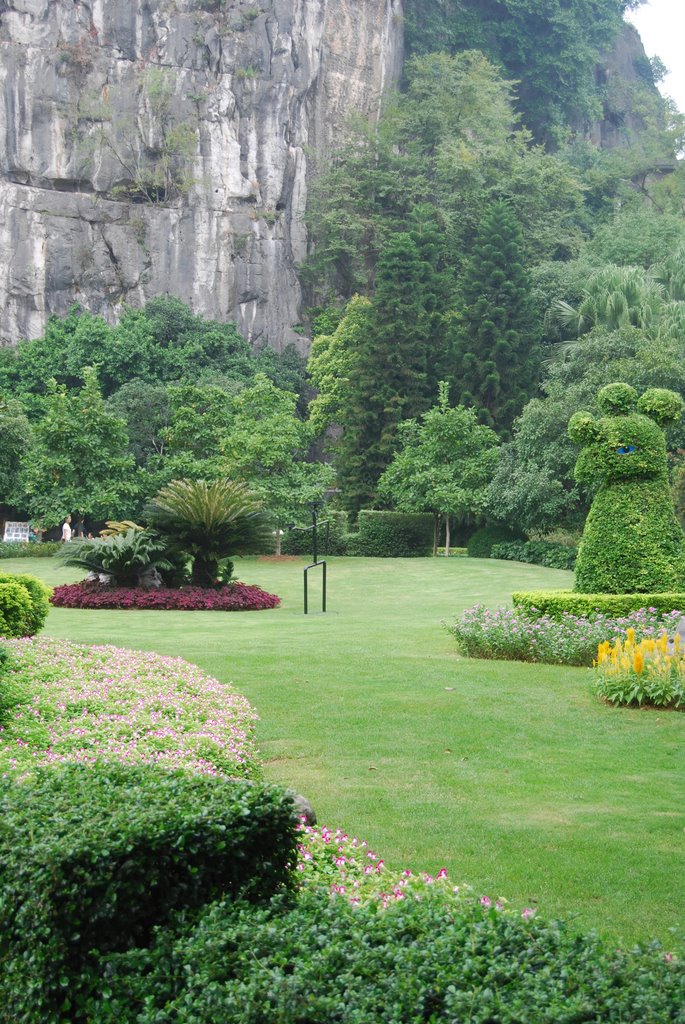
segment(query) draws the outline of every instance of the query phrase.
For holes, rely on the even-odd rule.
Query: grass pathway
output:
[[[668,946],[685,907],[685,715],[606,709],[591,695],[587,670],[461,659],[440,623],[477,602],[508,603],[512,589],[568,587],[571,574],[520,564],[456,558],[432,560],[329,559],[329,611],[325,616],[316,611],[319,594],[314,584],[309,617],[302,616],[302,562],[238,561],[238,575],[282,596],[280,609],[246,614],[51,610],[45,633],[79,642],[108,643],[182,656],[223,681],[229,681],[255,705],[261,717],[258,736],[268,776],[308,795],[322,822],[362,835],[392,866],[434,871],[445,865],[454,881],[466,880],[483,892],[566,917],[627,942],[657,936]],[[30,571],[52,583],[77,578],[48,560],[2,562],[2,571]]]

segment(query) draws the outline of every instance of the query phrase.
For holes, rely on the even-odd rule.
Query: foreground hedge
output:
[[[37,578],[26,574],[12,575],[0,573],[0,635],[7,638],[33,636],[42,628],[49,611],[50,590]]]
[[[181,588],[160,587],[153,589],[112,587],[93,580],[59,586],[54,589],[51,600],[53,605],[61,607],[99,609],[187,610],[200,610],[234,611],[259,610],[277,607],[280,603],[280,598],[255,586],[237,582],[218,589],[208,589],[190,586]]]
[[[422,900],[399,899],[381,911],[376,904],[352,908],[343,897],[332,898],[317,892],[301,895],[293,907],[278,899],[265,909],[221,902],[206,909],[197,927],[175,939],[167,933],[159,935],[155,948],[105,960],[103,967],[113,993],[92,1012],[93,1024],[119,1024],[123,1020],[146,1024],[305,1024],[419,1024],[445,1022],[456,1024],[573,1024],[582,1022],[660,1024],[684,1020],[685,976],[682,963],[656,949],[625,952],[604,946],[595,936],[577,936],[559,923],[527,922],[486,902],[460,905],[428,890]]]
[[[546,591],[515,592],[512,596],[514,605],[532,614],[536,612],[558,618],[565,612],[573,615],[584,616],[597,612],[610,616],[622,616],[643,608],[649,609],[661,614],[667,614],[673,610],[685,610],[685,593],[590,594],[583,594],[572,591]]]
[[[80,1019],[86,991],[96,983],[100,972],[93,949],[104,955],[149,943],[154,927],[166,923],[173,913],[198,906],[226,895],[254,900],[267,898],[289,882],[296,855],[295,819],[292,802],[278,788],[167,772],[111,765],[92,768],[72,765],[38,771],[32,779],[4,779],[0,786],[0,933],[1,937],[0,1012],[3,1021],[49,1024]]]

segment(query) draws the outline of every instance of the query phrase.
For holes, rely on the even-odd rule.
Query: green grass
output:
[[[475,603],[507,604],[514,589],[569,587],[572,574],[528,565],[471,559],[391,560],[329,559],[329,612],[321,615],[319,582],[313,583],[309,616],[302,615],[302,560],[276,563],[251,560],[237,563],[240,578],[278,593],[284,599],[280,609],[250,613],[51,610],[45,633],[79,642],[113,644],[180,655],[244,693],[260,712],[259,741],[268,777],[296,788],[312,801],[321,822],[359,834],[394,867],[434,871],[445,865],[454,881],[466,881],[490,896],[504,896],[515,906],[538,906],[545,916],[560,915],[623,942],[657,937],[669,947],[685,906],[683,859],[685,835],[685,714],[611,709],[595,701],[588,670],[462,659],[440,623]],[[3,572],[30,572],[52,584],[78,577],[50,560],[3,561]]]

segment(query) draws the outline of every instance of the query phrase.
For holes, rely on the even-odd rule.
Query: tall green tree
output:
[[[247,485],[261,500],[274,529],[276,554],[280,554],[281,535],[286,524],[300,520],[309,502],[322,499],[326,488],[332,484],[334,475],[331,466],[307,460],[311,435],[308,425],[297,416],[297,396],[274,386],[264,374],[258,374],[253,386],[242,391],[232,402],[232,422],[220,441],[220,465],[226,475]]]
[[[378,496],[391,500],[398,510],[406,512],[432,512],[435,518],[434,553],[437,547],[439,520],[444,518],[446,555],[450,554],[450,521],[463,522],[467,517],[482,514],[485,508],[489,483],[497,461],[499,440],[494,431],[478,423],[475,412],[462,406],[449,407],[449,387],[445,381],[439,384],[438,403],[418,420],[412,419],[402,424],[399,431],[399,448],[378,482]]]
[[[25,495],[22,477],[23,465],[33,445],[33,430],[21,404],[13,399],[6,400],[0,395],[0,493],[0,505],[25,511]]]
[[[517,222],[505,203],[496,203],[485,217],[461,284],[462,309],[455,340],[455,374],[460,383],[460,403],[477,408],[480,421],[492,427],[504,436],[508,433],[514,420],[536,388],[540,369],[539,325],[536,319],[529,274],[522,262],[521,230]]]
[[[69,393],[64,385],[52,384],[47,395],[45,416],[34,427],[35,444],[24,461],[24,474],[29,512],[33,520],[40,520],[47,526],[57,525],[68,513],[80,518],[87,516],[97,519],[127,519],[136,497],[133,456],[127,452],[127,436],[124,422],[108,412],[99,387],[96,369],[90,367],[83,370],[83,387]]]

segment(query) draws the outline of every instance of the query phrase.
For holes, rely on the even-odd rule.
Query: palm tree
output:
[[[220,564],[231,556],[262,551],[272,540],[269,526],[260,501],[244,484],[227,479],[211,480],[174,480],[161,490],[147,508],[147,517],[156,531],[176,549],[192,559],[191,582],[200,587],[217,587]]]
[[[648,330],[658,319],[663,305],[667,298],[664,287],[648,272],[638,267],[620,267],[609,265],[593,274],[584,290],[584,298],[576,309],[563,300],[556,300],[552,305],[551,315],[561,327],[580,335],[594,327],[601,325],[612,331],[628,324]]]

